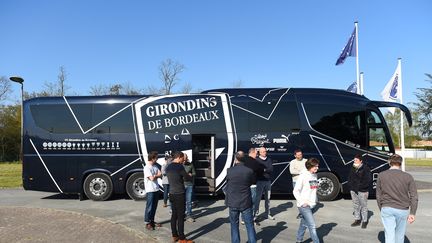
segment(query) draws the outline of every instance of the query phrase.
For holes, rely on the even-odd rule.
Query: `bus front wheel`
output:
[[[146,197],[146,193],[144,185],[144,176],[142,172],[138,172],[133,174],[128,178],[128,179],[126,183],[126,191],[130,198],[136,201],[144,200]]]
[[[318,186],[317,195],[319,200],[322,201],[330,201],[335,199],[338,195],[340,191],[340,184],[338,179],[334,174],[327,172],[321,172],[316,176],[318,176],[319,188]]]
[[[113,191],[113,185],[110,177],[106,174],[97,172],[98,173],[93,173],[87,176],[84,182],[83,186],[84,192],[89,199],[96,201],[104,201],[108,199],[112,195]]]

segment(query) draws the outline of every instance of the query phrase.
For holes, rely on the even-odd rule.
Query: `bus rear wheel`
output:
[[[113,185],[111,179],[107,174],[98,172],[97,173],[93,173],[87,176],[84,182],[83,186],[84,192],[89,199],[96,201],[104,201],[108,199],[112,195],[113,191]]]
[[[144,185],[144,176],[142,172],[138,172],[133,174],[128,178],[128,179],[126,183],[126,191],[130,198],[136,201],[144,200],[146,197],[146,193]]]
[[[340,191],[340,184],[338,179],[334,174],[327,172],[321,172],[316,176],[318,176],[319,186],[317,192],[318,199],[321,201],[330,201],[335,199],[338,195]]]

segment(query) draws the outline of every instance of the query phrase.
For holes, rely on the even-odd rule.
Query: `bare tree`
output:
[[[45,88],[42,92],[38,93],[41,94],[38,96],[64,96],[66,92],[69,88],[65,83],[67,78],[67,74],[65,70],[64,66],[60,66],[59,71],[58,78],[56,82],[45,82],[44,84]]]
[[[122,90],[122,94],[129,95],[139,95],[143,93],[143,90],[141,89],[136,88],[129,82],[125,82],[127,83],[124,83],[122,87],[123,87]]]
[[[186,82],[183,86],[181,90],[181,93],[186,94],[190,94],[192,91],[192,85],[188,82]]]
[[[232,82],[232,87],[235,88],[239,88],[243,87],[243,80],[239,79]]]
[[[109,89],[109,94],[112,95],[120,95],[122,87],[122,85],[120,84],[116,84],[112,85]]]
[[[89,87],[91,88],[90,89],[90,94],[96,96],[108,95],[109,93],[109,88],[107,86],[100,84]]]
[[[185,67],[184,65],[178,62],[171,59],[167,59],[160,64],[159,68],[159,72],[160,78],[163,83],[163,90],[165,95],[171,94],[173,88],[177,83],[179,79],[178,75],[184,71]]]
[[[163,88],[158,88],[152,85],[149,85],[144,91],[145,94],[150,95],[159,95],[164,93]]]
[[[0,79],[0,101],[4,100],[6,99],[11,87],[10,81],[9,81],[7,77],[3,76],[1,76]]]
[[[90,94],[98,96],[105,95],[137,95],[142,94],[142,90],[134,87],[128,82],[121,84],[103,85],[101,84],[93,86],[90,89]]]
[[[58,83],[60,90],[60,95],[63,96],[64,96],[65,90],[65,81],[67,77],[67,76],[64,66],[60,66],[59,71],[60,71],[58,75]]]

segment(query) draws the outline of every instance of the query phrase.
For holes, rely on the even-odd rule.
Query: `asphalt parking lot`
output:
[[[156,221],[163,223],[163,227],[150,231],[145,229],[143,221],[145,202],[138,202],[118,197],[108,201],[96,202],[89,200],[79,201],[76,196],[70,196],[52,193],[28,191],[20,189],[2,189],[0,193],[0,234],[0,243],[12,235],[15,242],[31,242],[35,241],[52,242],[50,235],[61,235],[64,243],[69,241],[94,242],[120,241],[129,242],[170,242],[169,209],[163,208],[160,200],[156,214]],[[375,199],[369,199],[370,222],[367,229],[354,228],[349,225],[353,221],[351,199],[343,197],[331,202],[322,202],[315,215],[319,236],[323,242],[383,242],[384,234]],[[228,217],[228,210],[221,199],[207,198],[200,198],[198,207],[193,210],[198,220],[193,223],[185,222],[185,232],[187,237],[199,242],[230,242],[230,227]],[[297,211],[293,197],[279,197],[272,200],[271,211],[277,220],[264,220],[256,229],[259,242],[294,242],[299,221],[296,219]],[[430,242],[430,230],[428,226],[432,224],[432,174],[424,170],[412,172],[418,183],[420,199],[416,222],[407,227],[406,242]],[[4,220],[5,216],[19,221],[19,214],[12,211],[34,209],[30,212],[41,211],[40,216],[36,212],[32,218],[26,213],[22,213],[25,220],[36,225],[40,224],[35,233],[43,236],[19,237],[27,230],[13,224],[13,220]],[[60,216],[46,219],[46,209],[50,212],[61,212]],[[247,240],[245,226],[240,226],[242,243]],[[51,226],[54,221],[57,225],[64,224],[66,220],[66,228]],[[74,224],[91,225],[93,227],[79,227]],[[306,232],[304,242],[311,242]],[[89,233],[81,233],[80,229],[89,231]],[[45,220],[39,220],[43,215]],[[104,227],[111,227],[107,231]],[[84,237],[86,234],[93,237]],[[70,219],[76,216],[76,220]]]

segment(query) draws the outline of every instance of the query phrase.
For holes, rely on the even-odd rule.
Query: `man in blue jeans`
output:
[[[187,154],[184,154],[184,159],[185,157],[184,163],[183,165],[187,174],[192,177],[192,180],[184,182],[185,187],[186,207],[186,220],[189,222],[195,222],[195,220],[193,216],[192,215],[192,202],[193,196],[194,178],[196,174],[195,168],[193,164],[189,161]]]
[[[412,223],[415,221],[415,215],[418,205],[418,198],[416,185],[412,176],[409,174],[401,170],[401,166],[403,158],[396,154],[389,157],[390,169],[380,173],[377,180],[376,193],[376,200],[381,211],[381,217],[385,232],[385,242],[403,243],[406,230],[407,222]]]
[[[246,227],[249,243],[256,243],[256,233],[254,228],[252,199],[250,187],[254,180],[254,171],[243,164],[242,159],[245,155],[242,151],[237,151],[236,156],[235,165],[227,170],[227,174],[226,178],[227,182],[225,190],[226,195],[225,200],[226,205],[229,207],[229,216],[231,227],[231,243],[240,243],[239,222],[239,217],[241,212]]]
[[[157,160],[158,156],[157,152],[154,151],[149,153],[148,157],[148,161],[144,167],[144,184],[146,192],[146,197],[147,195],[146,201],[145,218],[146,228],[149,230],[154,230],[155,226],[160,227],[162,225],[155,223],[154,219],[159,198],[159,186],[157,182],[157,178],[161,178],[162,176],[161,172],[155,164]]]
[[[298,231],[297,230],[296,242],[302,242],[306,229],[309,229],[309,233],[313,243],[319,243],[320,241],[316,229],[316,224],[314,219],[312,210],[315,206],[317,202],[317,195],[318,181],[316,173],[317,173],[319,166],[319,161],[315,158],[310,158],[305,162],[306,170],[302,171],[297,180],[294,188],[293,193],[296,199],[296,203],[301,216],[301,220]]]

